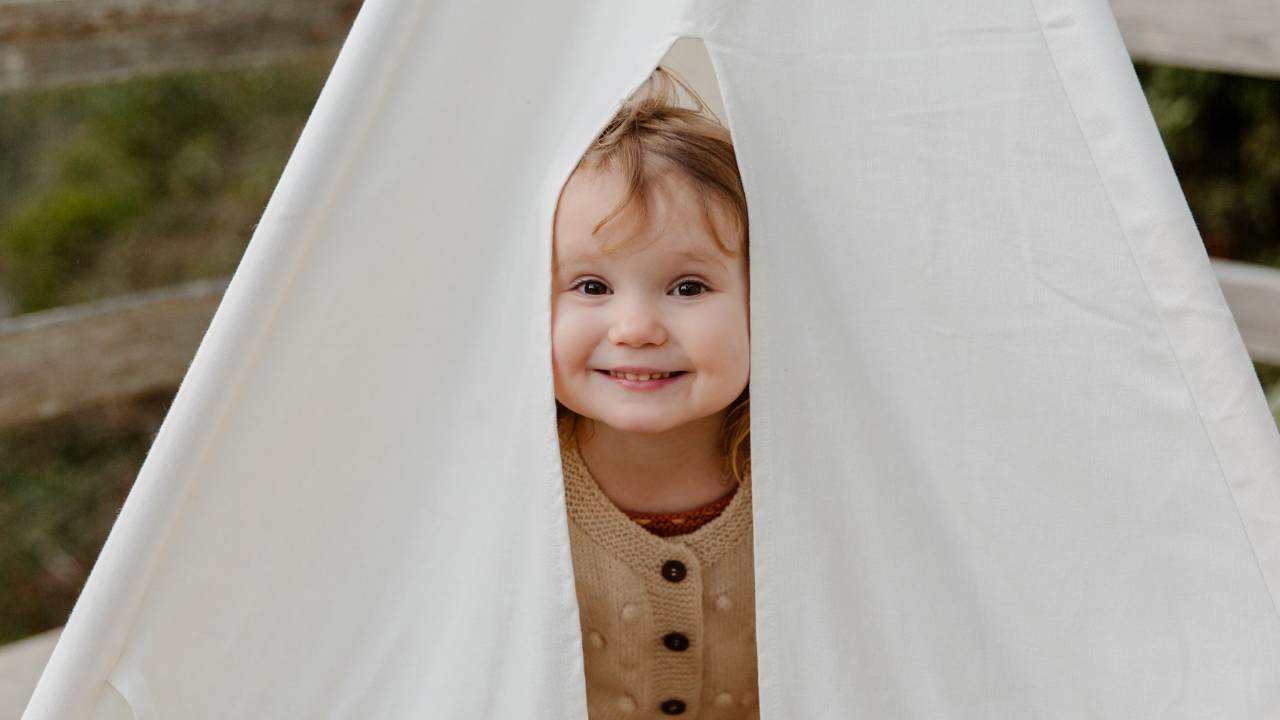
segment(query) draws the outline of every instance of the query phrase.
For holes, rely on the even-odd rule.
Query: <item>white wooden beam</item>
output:
[[[56,417],[94,404],[178,387],[221,299],[229,278],[198,281],[85,304],[30,313],[0,320],[0,424],[0,428]]]
[[[1262,265],[1212,258],[1211,262],[1220,285],[1251,357],[1257,363],[1280,366],[1280,270]]]
[[[251,64],[281,60],[309,52],[336,53],[358,10],[361,0],[85,0],[0,0],[0,93],[28,88],[103,82],[178,70]]]
[[[1163,64],[1188,66],[1202,69],[1273,77],[1280,76],[1280,3],[1275,0],[1111,0],[1111,6],[1128,49],[1134,59]]]

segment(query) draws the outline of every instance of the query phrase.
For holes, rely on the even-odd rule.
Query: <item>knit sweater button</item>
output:
[[[687,573],[687,569],[683,563],[677,560],[668,560],[663,564],[661,573],[665,580],[672,582],[679,582],[685,578]]]
[[[686,650],[689,646],[689,640],[684,634],[677,632],[671,632],[664,635],[662,638],[664,646],[669,649],[677,652]]]
[[[632,621],[639,617],[640,612],[638,607],[634,604],[630,603],[626,603],[621,609],[621,616],[623,620]]]
[[[733,704],[733,696],[728,692],[720,692],[715,698],[714,703],[718,706],[728,706]]]
[[[634,711],[637,707],[635,701],[629,696],[624,695],[618,699],[617,704],[620,711],[629,713]]]
[[[685,702],[681,700],[672,698],[665,701],[660,705],[661,713],[668,715],[678,715],[683,713],[686,708]]]
[[[589,640],[592,646],[599,650],[606,645],[603,635],[597,631],[592,631],[589,635]]]
[[[732,601],[727,595],[721,594],[715,600],[715,607],[719,610],[724,611],[729,610],[732,606]]]

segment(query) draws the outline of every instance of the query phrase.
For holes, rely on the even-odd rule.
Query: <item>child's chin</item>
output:
[[[601,420],[607,424],[615,430],[620,432],[641,433],[654,433],[665,432],[681,424],[677,419],[668,417],[639,417],[622,415],[624,416],[608,417]]]

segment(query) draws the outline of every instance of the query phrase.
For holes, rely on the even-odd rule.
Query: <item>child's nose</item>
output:
[[[651,303],[640,301],[632,301],[620,307],[609,332],[611,342],[618,344],[638,345],[651,344],[662,344],[666,339],[667,333],[657,308]]]

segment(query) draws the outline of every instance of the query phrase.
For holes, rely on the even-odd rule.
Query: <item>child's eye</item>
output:
[[[697,280],[682,280],[675,288],[677,294],[683,297],[695,297],[705,293],[708,288],[705,284]],[[693,286],[701,288],[701,290],[692,294],[681,294],[679,290],[688,286]]]
[[[572,290],[576,290],[579,288],[586,286],[598,286],[602,288],[605,286],[600,281],[592,279],[584,279],[573,284],[570,288]],[[603,292],[597,293],[587,292],[586,295],[595,295],[604,294]]]

